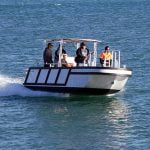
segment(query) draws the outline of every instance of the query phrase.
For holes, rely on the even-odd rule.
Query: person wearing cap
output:
[[[53,63],[52,56],[52,47],[53,47],[52,43],[48,43],[48,44],[43,53],[44,65],[44,67],[48,67]]]
[[[111,66],[112,56],[111,52],[110,51],[109,46],[106,46],[104,51],[100,54],[100,63],[102,66],[103,67],[104,67],[104,63],[106,60],[106,68],[107,66],[110,67]]]
[[[77,55],[75,59],[75,61],[77,64],[78,67],[79,63],[83,63],[88,61],[89,51],[86,46],[84,42],[83,42],[79,45],[81,46],[77,49],[76,54]]]
[[[61,60],[62,67],[73,67],[73,64],[72,63],[68,63],[67,60],[67,54],[63,54],[63,58]]]

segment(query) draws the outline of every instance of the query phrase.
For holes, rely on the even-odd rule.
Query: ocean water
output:
[[[24,150],[28,149],[43,150],[98,150],[105,149],[109,150],[132,149],[146,150],[150,149],[150,55],[150,1],[148,0],[62,0],[1,0],[0,3],[0,150]],[[55,93],[37,92],[24,88],[22,84],[24,80],[26,69],[30,66],[35,66],[42,61],[43,40],[54,38],[60,38],[64,37],[93,38],[103,40],[99,48],[99,52],[103,49],[105,45],[110,45],[111,49],[121,50],[121,62],[129,67],[133,69],[133,75],[129,80],[125,88],[119,93],[113,96],[77,96]]]

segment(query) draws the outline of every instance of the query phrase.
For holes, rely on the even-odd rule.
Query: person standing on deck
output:
[[[54,63],[58,63],[59,59],[60,47],[60,43],[56,51],[55,52],[55,58]],[[62,55],[65,54],[67,54],[65,50],[64,49],[64,45],[62,45]]]
[[[53,47],[52,43],[48,43],[48,44],[43,53],[44,65],[44,67],[48,67],[53,63],[52,56],[52,47]]]

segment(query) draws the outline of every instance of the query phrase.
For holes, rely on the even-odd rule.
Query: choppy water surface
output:
[[[125,149],[150,149],[150,108],[150,68],[149,70],[150,62],[150,18],[149,14],[150,10],[150,0],[95,0],[91,1],[67,0],[38,0],[40,1],[32,0],[6,0],[1,0],[0,3],[0,92],[0,149],[39,149],[74,150]],[[61,37],[71,37],[94,38],[102,40],[101,48],[99,46],[99,52],[103,49],[106,44],[110,45],[112,49],[121,50],[122,62],[133,69],[133,75],[128,82],[124,90],[115,96],[81,96],[65,95],[56,93],[34,92],[23,87],[22,84],[25,74],[25,68],[41,63],[42,59],[43,40],[51,38],[60,38]]]

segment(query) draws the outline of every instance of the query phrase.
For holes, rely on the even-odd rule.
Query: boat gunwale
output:
[[[38,67],[34,66],[36,67],[29,67],[29,69],[99,69],[114,70],[121,70],[132,71],[130,72],[134,71],[130,68],[129,67],[125,68],[121,67],[123,68],[106,67],[92,66],[85,67],[83,66],[69,67],[46,67],[42,66],[44,67],[38,66],[40,67],[36,66]]]

